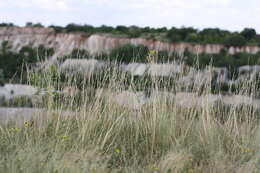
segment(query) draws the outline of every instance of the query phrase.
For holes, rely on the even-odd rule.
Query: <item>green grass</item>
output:
[[[92,84],[88,82],[88,86],[81,86],[80,97],[70,97],[57,99],[53,93],[49,93],[45,98],[46,116],[36,116],[30,121],[22,123],[13,121],[6,125],[0,127],[0,172],[51,172],[55,173],[64,172],[92,172],[105,173],[110,172],[187,173],[247,173],[260,172],[260,135],[259,112],[255,108],[245,105],[226,107],[219,106],[213,107],[206,103],[204,108],[192,107],[188,108],[179,106],[174,101],[165,99],[156,99],[150,104],[136,110],[119,106],[110,100],[94,94],[88,94]],[[37,82],[46,88],[52,88],[56,86],[66,86],[79,87],[75,80],[59,82],[50,77],[52,73],[47,73]],[[124,89],[124,78],[112,73],[116,77],[111,77],[108,86],[110,90],[119,91]],[[59,110],[75,110],[74,116],[60,116]],[[203,94],[209,93],[210,83],[208,87],[203,86],[203,92],[199,87],[192,92]],[[158,88],[155,79],[150,92],[156,92]],[[92,85],[102,87],[102,80]],[[81,100],[75,103],[75,99]]]

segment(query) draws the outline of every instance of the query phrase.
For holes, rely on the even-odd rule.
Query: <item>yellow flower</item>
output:
[[[116,153],[120,153],[120,149],[116,149],[115,151]]]
[[[48,164],[45,162],[41,162],[40,165],[42,166],[46,166]]]
[[[10,131],[13,132],[19,132],[21,130],[18,128],[10,128]]]
[[[154,168],[155,171],[159,171],[159,168],[157,167]]]
[[[22,158],[21,157],[17,157],[18,162],[19,161],[22,161]]]
[[[98,170],[96,168],[92,168],[92,171],[95,172]]]
[[[189,168],[188,171],[188,173],[193,173],[193,169],[191,168]]]
[[[153,55],[157,52],[154,50],[150,50],[149,53],[151,55]]]
[[[190,161],[193,161],[193,158],[192,157],[188,157],[189,162]]]
[[[25,127],[29,127],[30,125],[31,124],[27,121],[25,121],[24,124]]]
[[[58,136],[58,138],[64,140],[68,140],[69,137],[67,136]]]
[[[244,148],[243,153],[249,153],[254,151],[249,148],[246,149],[245,150]]]

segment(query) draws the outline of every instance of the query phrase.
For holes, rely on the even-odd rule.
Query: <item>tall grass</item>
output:
[[[112,69],[101,77],[84,79],[79,82],[77,77],[68,77],[62,80],[58,72],[53,69],[49,72],[42,73],[40,77],[36,75],[29,76],[39,88],[43,88],[47,90],[43,105],[36,105],[45,108],[45,116],[35,116],[31,121],[27,121],[22,124],[14,120],[5,125],[0,127],[0,172],[105,172],[138,172],[187,173],[241,173],[260,172],[260,136],[259,113],[257,108],[245,105],[233,106],[212,106],[205,101],[202,107],[191,107],[179,106],[176,101],[163,97],[155,97],[152,102],[138,109],[126,108],[116,104],[112,99],[103,97],[102,92],[96,92],[96,88],[101,88],[106,85],[106,91],[115,91],[119,92],[126,89],[136,92],[135,85],[129,79],[126,83],[124,74]],[[55,88],[60,90],[66,87],[79,88],[78,92],[58,97],[55,92],[47,92]],[[194,93],[200,95],[210,93],[211,82],[193,88]],[[156,94],[159,90],[158,83],[161,83],[156,78],[152,78],[149,92]],[[71,116],[63,116],[62,111],[71,110]],[[175,92],[181,90],[182,86],[171,86]],[[140,81],[139,85],[146,85],[145,79]],[[171,84],[166,82],[164,87],[168,89]]]

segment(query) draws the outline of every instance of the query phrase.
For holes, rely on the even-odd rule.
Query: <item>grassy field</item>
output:
[[[204,108],[178,106],[175,101],[168,99],[156,99],[151,103],[139,109],[124,108],[97,94],[93,94],[89,88],[93,86],[101,88],[105,83],[101,80],[81,86],[79,93],[57,99],[55,93],[47,93],[45,100],[46,116],[36,116],[31,121],[19,122],[14,120],[8,124],[0,127],[0,172],[43,172],[62,173],[66,172],[103,173],[114,172],[165,173],[260,173],[260,126],[259,122],[260,114],[257,108],[244,105],[234,106],[224,106],[220,104],[216,106],[209,105],[206,101]],[[53,79],[50,73],[45,73],[37,83],[48,89],[63,85],[78,88],[79,84],[73,80],[66,80],[62,82]],[[124,76],[110,78],[107,88],[116,91],[125,89]],[[196,87],[193,92],[201,95],[209,93],[210,84]],[[74,110],[74,116],[62,116],[58,110]],[[154,79],[149,92],[158,92],[157,82]],[[129,83],[128,90],[136,91]],[[182,86],[175,86],[175,92],[178,88]]]

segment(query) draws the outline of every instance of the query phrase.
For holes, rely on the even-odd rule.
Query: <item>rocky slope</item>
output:
[[[247,81],[248,82],[253,82],[257,77],[260,73],[260,65],[248,66],[249,65],[238,67],[238,76],[236,80],[232,80],[228,78],[228,68],[221,68],[213,67],[208,69],[200,70],[196,70],[195,68],[186,66],[182,64],[170,63],[151,63],[153,64],[147,63],[134,63],[124,64],[124,63],[114,67],[119,69],[119,71],[128,73],[134,76],[145,76],[143,75],[166,77],[174,77],[178,74],[182,74],[186,67],[186,74],[181,76],[178,81],[182,84],[186,86],[190,86],[197,82],[198,83],[210,81],[213,76],[216,75],[215,78],[217,82],[229,84],[233,84]],[[99,73],[107,69],[107,67],[114,65],[106,61],[102,61],[94,59],[68,59],[59,66],[59,71],[68,74],[80,74],[86,77],[90,77],[91,75]]]
[[[175,51],[180,53],[187,49],[194,53],[205,53],[212,54],[219,53],[226,46],[217,44],[204,44],[178,43],[171,43],[159,41],[148,40],[141,38],[128,38],[118,37],[112,36],[108,34],[93,34],[89,36],[79,33],[55,33],[52,28],[21,27],[0,27],[0,44],[4,41],[8,41],[10,46],[13,51],[19,51],[23,46],[30,45],[34,47],[41,45],[43,45],[47,48],[54,48],[55,52],[52,58],[54,59],[60,56],[66,55],[71,53],[73,49],[83,49],[87,50],[91,54],[95,54],[103,52],[108,54],[112,49],[128,43],[136,45],[141,44],[148,46],[149,49],[154,50],[162,50]],[[228,53],[232,54],[240,52],[246,52],[252,54],[254,54],[260,51],[260,46],[246,46],[242,47],[228,47]]]

